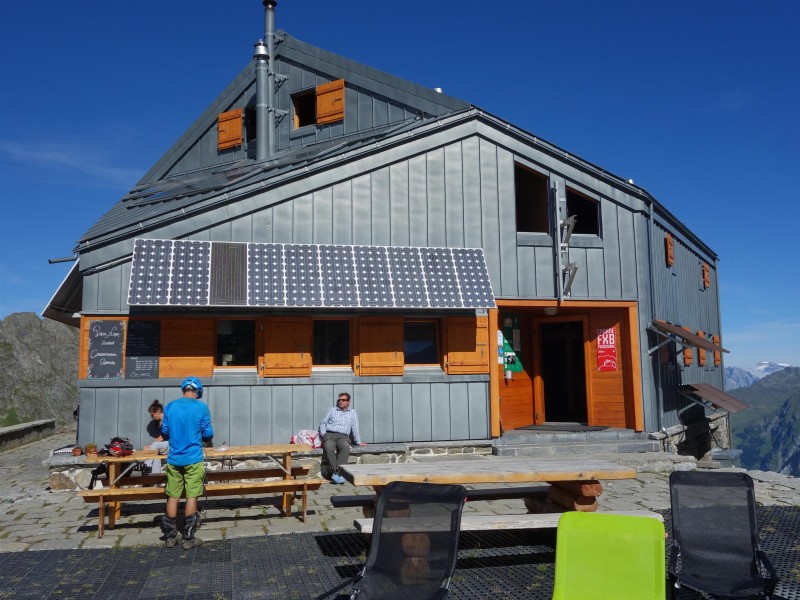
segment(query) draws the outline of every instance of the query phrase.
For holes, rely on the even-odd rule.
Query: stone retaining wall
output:
[[[0,428],[0,451],[2,451],[23,445],[55,434],[55,419],[35,421],[7,427]]]

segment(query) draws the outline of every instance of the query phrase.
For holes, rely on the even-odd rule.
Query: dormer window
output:
[[[574,234],[600,235],[599,202],[568,188],[566,198],[568,217],[575,216],[576,220],[575,226],[573,230]]]
[[[291,96],[294,115],[294,129],[312,125],[323,125],[340,121],[344,119],[344,80],[340,79],[316,86],[316,88],[302,91]]]

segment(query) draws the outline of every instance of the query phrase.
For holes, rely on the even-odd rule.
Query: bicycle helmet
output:
[[[188,377],[182,382],[181,387],[181,391],[185,391],[187,389],[192,389],[196,391],[196,396],[198,399],[202,398],[203,392],[203,386],[199,379],[192,376],[193,377]]]

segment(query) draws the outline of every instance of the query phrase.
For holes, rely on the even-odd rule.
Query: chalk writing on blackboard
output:
[[[88,364],[87,379],[118,379],[123,377],[123,356],[124,320],[92,320],[89,325]]]
[[[128,329],[126,347],[126,378],[135,379],[157,379],[159,375],[160,329],[160,322],[154,321],[131,320],[128,324]]]

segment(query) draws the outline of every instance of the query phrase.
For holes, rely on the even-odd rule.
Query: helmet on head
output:
[[[188,388],[196,391],[196,395],[197,399],[202,398],[203,392],[203,386],[199,379],[195,377],[188,377],[181,383],[181,390],[185,392]]]

